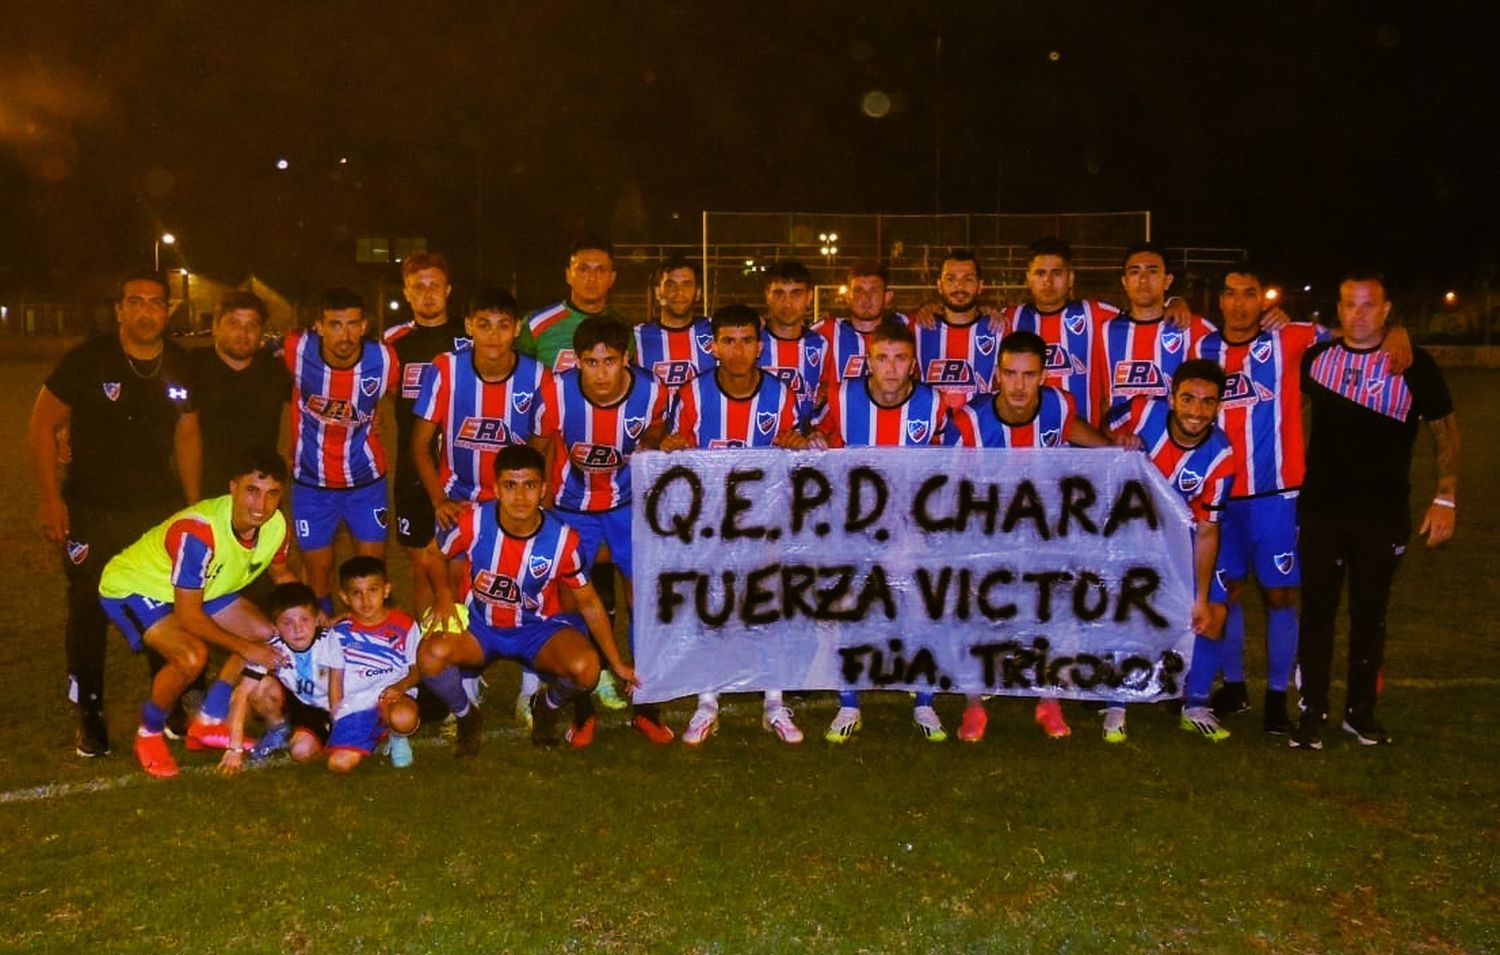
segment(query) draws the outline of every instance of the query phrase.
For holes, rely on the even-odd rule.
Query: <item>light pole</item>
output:
[[[820,252],[825,258],[825,264],[828,268],[832,269],[832,257],[838,253],[838,248],[836,244],[839,238],[836,232],[819,233],[819,240],[821,244]]]
[[[175,235],[169,232],[163,232],[156,240],[154,244],[154,270],[160,272],[160,249],[163,244],[170,246],[175,245],[176,240]]]

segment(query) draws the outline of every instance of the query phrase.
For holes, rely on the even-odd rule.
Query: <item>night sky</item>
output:
[[[0,50],[0,288],[63,286],[89,273],[150,261],[152,238],[164,227],[179,235],[185,265],[234,281],[253,271],[298,294],[349,274],[356,235],[419,235],[449,254],[461,281],[519,282],[527,304],[556,296],[568,240],[586,230],[625,240],[696,243],[702,209],[862,212],[1031,212],[1152,209],[1156,238],[1170,245],[1245,246],[1289,280],[1323,280],[1351,261],[1373,262],[1407,284],[1474,282],[1500,258],[1496,158],[1497,72],[1487,5],[1263,3],[1165,3],[326,3],[9,4]],[[876,119],[861,108],[872,91],[883,93],[890,110]]]

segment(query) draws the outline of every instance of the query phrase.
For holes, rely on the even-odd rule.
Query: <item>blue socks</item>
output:
[[[1202,635],[1195,635],[1193,655],[1186,680],[1186,692],[1185,705],[1189,707],[1206,706],[1224,655],[1224,640],[1210,640]]]
[[[458,667],[448,666],[439,674],[424,679],[424,684],[447,705],[455,717],[462,717],[467,713],[470,705],[469,698],[463,686],[462,673]]]
[[[150,734],[159,735],[164,731],[167,718],[167,714],[148,699],[143,705],[141,715],[140,728]]]
[[[228,718],[232,694],[232,688],[229,683],[217,679],[209,689],[204,699],[199,715],[203,719],[209,722],[221,722]]]
[[[1269,610],[1267,630],[1267,653],[1268,689],[1282,692],[1286,690],[1298,643],[1298,611],[1296,606]]]
[[[1223,638],[1223,680],[1227,683],[1245,683],[1244,660],[1246,633],[1243,605],[1239,602],[1227,603],[1227,614]]]

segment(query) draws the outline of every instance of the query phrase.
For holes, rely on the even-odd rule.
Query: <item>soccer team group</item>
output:
[[[82,756],[110,751],[102,704],[106,626],[113,623],[154,672],[133,745],[140,764],[155,777],[179,772],[167,740],[182,736],[188,749],[220,748],[225,773],[280,750],[347,772],[378,750],[403,767],[422,717],[443,719],[458,757],[474,756],[483,737],[482,669],[502,657],[524,668],[516,712],[538,744],[591,745],[598,725],[595,704],[630,710],[629,726],[658,745],[677,738],[655,705],[629,703],[639,679],[616,645],[611,616],[631,612],[631,454],[764,447],[835,452],[844,446],[1111,447],[1143,451],[1186,501],[1194,520],[1194,644],[1180,724],[1214,742],[1229,736],[1221,720],[1248,708],[1242,594],[1253,577],[1268,606],[1263,728],[1302,749],[1321,749],[1329,705],[1335,619],[1347,583],[1350,625],[1344,728],[1365,746],[1390,742],[1375,714],[1391,582],[1411,533],[1409,469],[1418,422],[1431,425],[1439,482],[1418,530],[1434,546],[1454,532],[1459,438],[1449,393],[1433,360],[1394,326],[1379,274],[1351,272],[1339,287],[1337,329],[1293,322],[1268,302],[1258,267],[1243,261],[1223,273],[1218,327],[1167,296],[1173,280],[1163,249],[1146,242],[1128,248],[1121,267],[1124,308],[1073,297],[1072,250],[1050,237],[1031,246],[1025,304],[982,306],[983,272],[973,252],[953,249],[940,265],[934,302],[908,316],[893,312],[885,266],[861,261],[847,273],[848,315],[809,325],[813,278],[800,262],[782,261],[765,272],[765,311],[731,304],[701,316],[698,267],[675,259],[655,270],[659,318],[634,327],[607,305],[616,270],[608,242],[578,242],[566,267],[567,299],[524,316],[508,292],[482,290],[462,317],[449,313],[450,267],[440,254],[412,254],[402,265],[411,318],[372,340],[363,300],[347,288],[327,292],[315,323],[265,350],[266,305],[245,291],[227,295],[214,316],[214,347],[186,352],[165,338],[168,287],[155,272],[127,275],[116,300],[117,329],[70,350],[46,380],[31,416],[30,441],[44,534],[62,546],[69,584],[68,661]],[[392,606],[384,551],[391,523],[413,566],[412,615]],[[787,744],[804,740],[781,691],[765,692],[763,727]],[[701,747],[719,728],[719,696],[705,691],[680,738]],[[824,738],[843,744],[862,728],[858,694],[845,691]],[[932,694],[917,694],[912,722],[927,741],[947,740]],[[190,721],[181,702],[205,672],[211,649],[229,654]],[[988,722],[982,696],[967,695],[957,737],[979,742]],[[1039,700],[1034,719],[1050,737],[1071,733],[1059,701]],[[376,424],[394,402],[398,442],[392,481]],[[1123,704],[1102,710],[1104,740],[1127,739]],[[1301,720],[1289,718],[1287,690],[1294,666],[1300,668]],[[291,463],[276,451],[281,416],[290,403]],[[334,539],[346,527],[355,554],[335,568]],[[1312,437],[1304,451],[1303,403],[1312,410]],[[302,557],[300,579],[287,562],[293,540]],[[252,714],[265,724],[258,741],[245,735]]]

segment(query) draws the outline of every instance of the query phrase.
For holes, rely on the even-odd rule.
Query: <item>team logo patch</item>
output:
[[[66,549],[66,553],[69,561],[75,565],[82,565],[87,558],[89,551],[89,545],[84,542],[80,542],[72,540],[68,540],[65,545]]]
[[[469,417],[464,420],[455,434],[454,445],[484,450],[498,448],[510,443],[511,433],[505,421],[499,418]]]
[[[1185,494],[1192,494],[1203,484],[1203,476],[1187,468],[1183,468],[1177,475],[1176,483],[1180,491]]]
[[[626,432],[632,439],[638,438],[645,427],[647,420],[643,417],[626,417],[624,422]]]
[[[512,405],[518,414],[527,414],[532,404],[533,396],[533,392],[515,392],[512,397]]]
[[[1215,570],[1215,581],[1221,589],[1227,591],[1227,585],[1224,568],[1219,568]]]
[[[911,443],[918,444],[924,443],[929,433],[929,427],[928,422],[919,420],[911,420],[906,423],[906,429],[907,435]]]
[[[387,508],[382,507],[374,509],[373,515],[378,524],[384,529],[388,527],[388,520],[389,514]]]
[[[703,353],[712,354],[714,341],[711,334],[698,334],[696,340],[699,348]]]
[[[822,357],[822,349],[811,346],[804,346],[805,361],[811,366],[815,368],[820,365]]]
[[[866,357],[862,355],[856,355],[848,358],[845,364],[842,377],[846,379],[854,379],[862,377],[866,371]]]
[[[103,392],[108,399],[113,402],[118,400],[121,392],[121,384],[118,382],[107,382],[102,384]]]
[[[471,337],[460,337],[453,338],[453,352],[459,352],[464,351],[472,348],[473,342]]]
[[[1167,352],[1175,354],[1181,349],[1183,342],[1183,337],[1181,332],[1173,331],[1167,331],[1162,333],[1160,340],[1162,346]]]
[[[1373,377],[1366,380],[1365,385],[1366,390],[1372,395],[1378,395],[1383,391],[1384,385],[1384,379]]]
[[[1278,572],[1284,575],[1288,574],[1292,571],[1295,561],[1295,552],[1277,553],[1273,557],[1274,565]]]
[[[1085,318],[1082,314],[1069,316],[1065,320],[1065,324],[1069,332],[1076,334],[1081,334],[1085,328]]]
[[[763,434],[773,434],[779,416],[773,412],[757,412],[757,418],[756,422],[758,430]]]
[[[1061,429],[1050,429],[1042,432],[1040,436],[1042,445],[1046,447],[1056,447],[1060,443],[1061,437]]]
[[[551,558],[543,556],[532,556],[529,561],[529,568],[530,572],[533,577],[542,578],[549,572],[552,566],[552,562]]]
[[[1273,349],[1272,342],[1265,340],[1258,340],[1250,346],[1250,353],[1253,360],[1259,363],[1263,363],[1267,361],[1272,357]]]
[[[521,598],[521,590],[514,579],[485,570],[474,575],[472,590],[480,599],[490,603],[515,604],[519,603]]]
[[[380,377],[368,377],[360,379],[360,384],[361,392],[368,397],[373,397],[378,393],[381,382]]]
[[[987,356],[991,354],[995,347],[996,343],[996,338],[992,335],[985,335],[981,334],[974,337],[975,345],[977,350],[982,354]]]

